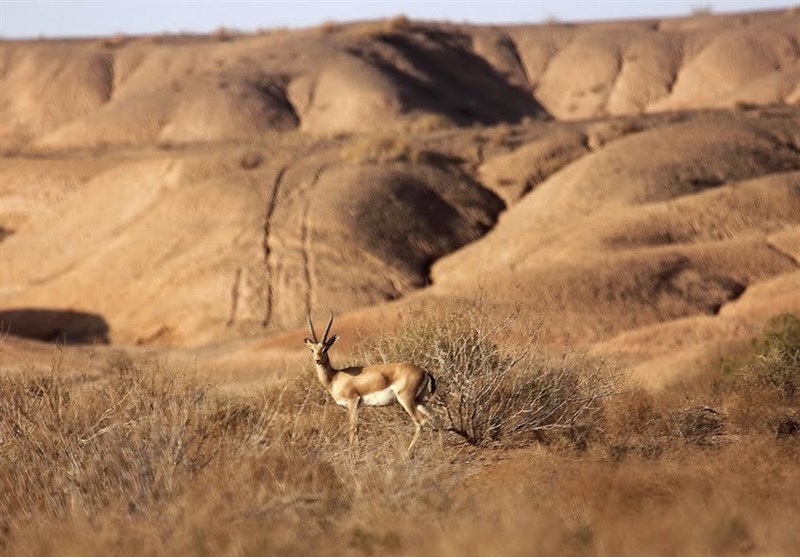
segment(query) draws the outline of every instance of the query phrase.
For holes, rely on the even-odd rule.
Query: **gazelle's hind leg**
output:
[[[360,403],[360,399],[357,399],[349,404],[348,408],[349,412],[349,443],[351,448],[357,447],[358,443],[358,414]]]
[[[407,449],[407,455],[410,455],[412,450],[420,435],[422,426],[422,422],[417,414],[416,407],[413,397],[404,396],[404,394],[398,392],[397,399],[400,404],[413,421],[415,428],[415,432]]]
[[[426,421],[431,421],[436,430],[438,435],[440,447],[444,450],[444,436],[442,424],[437,414],[433,411],[429,409],[420,401],[416,406],[416,410],[424,417]]]

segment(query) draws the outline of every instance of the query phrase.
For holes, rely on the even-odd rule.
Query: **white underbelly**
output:
[[[396,401],[396,395],[390,386],[388,388],[368,394],[362,396],[362,404],[369,406],[386,406]]]

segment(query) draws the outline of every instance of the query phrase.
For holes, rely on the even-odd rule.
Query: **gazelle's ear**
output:
[[[339,339],[338,335],[333,335],[331,338],[326,341],[326,345],[328,348],[332,347],[334,343]]]
[[[310,339],[306,338],[305,337],[304,342],[305,346],[309,348],[309,349],[313,349],[316,345],[316,343],[312,342]]]

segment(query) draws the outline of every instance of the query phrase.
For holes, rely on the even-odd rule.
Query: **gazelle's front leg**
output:
[[[352,447],[356,445],[358,441],[358,411],[361,399],[357,398],[349,403],[348,407],[349,413],[349,438],[350,446]]]

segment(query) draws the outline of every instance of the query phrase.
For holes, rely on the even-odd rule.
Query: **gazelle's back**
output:
[[[395,392],[401,392],[409,389],[416,392],[425,380],[426,371],[412,363],[389,363],[366,366],[358,366],[339,370],[340,374],[333,380],[332,391],[339,395],[357,394],[362,397],[370,393],[386,389],[391,386]]]

